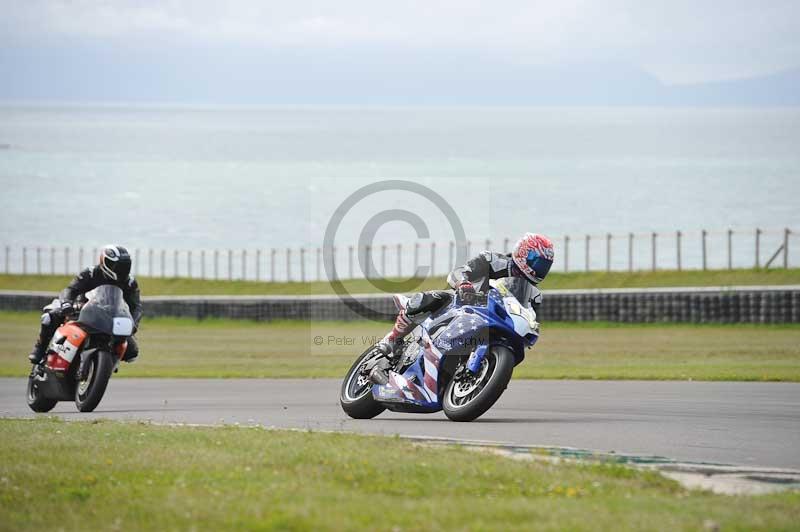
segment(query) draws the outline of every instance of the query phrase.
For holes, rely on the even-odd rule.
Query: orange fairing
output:
[[[69,322],[59,328],[57,332],[66,337],[66,341],[68,341],[76,347],[80,347],[88,335],[89,334],[85,331],[74,322]]]
[[[79,351],[88,334],[74,322],[70,322],[58,328],[50,345],[52,351],[48,354],[47,365],[50,369],[57,371],[66,371]]]
[[[127,341],[124,341],[116,346],[116,353],[119,359],[122,359],[127,349],[127,345],[128,345]]]

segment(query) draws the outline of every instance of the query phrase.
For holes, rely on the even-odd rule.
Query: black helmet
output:
[[[116,245],[106,245],[101,252],[99,260],[99,266],[105,277],[111,280],[118,281],[126,280],[130,274],[132,262],[130,255],[126,248]]]

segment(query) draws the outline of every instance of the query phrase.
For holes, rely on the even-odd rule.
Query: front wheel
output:
[[[57,400],[44,397],[40,388],[37,378],[40,374],[38,366],[34,368],[28,378],[27,389],[27,403],[31,410],[38,413],[43,413],[48,412],[54,408],[57,403]]]
[[[88,364],[85,373],[86,377],[79,380],[75,393],[75,404],[79,411],[84,412],[91,412],[97,407],[105,392],[115,364],[111,353],[103,351],[98,351],[90,357],[86,364]]]
[[[342,384],[340,395],[340,404],[345,413],[353,419],[370,419],[383,412],[385,408],[373,398],[371,391],[372,385],[367,376],[362,374],[361,368],[368,362],[379,356],[385,356],[373,348],[369,348],[357,359],[348,372]]]
[[[472,421],[478,418],[494,405],[506,388],[512,376],[514,365],[514,355],[508,348],[501,346],[492,346],[487,352],[476,375],[467,370],[458,373],[447,385],[444,396],[443,409],[447,417],[454,421]]]

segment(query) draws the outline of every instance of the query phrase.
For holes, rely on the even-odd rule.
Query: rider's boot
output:
[[[35,365],[40,363],[43,358],[45,354],[46,348],[43,342],[39,338],[28,357],[30,362]]]
[[[139,354],[139,350],[138,343],[135,338],[132,336],[127,339],[128,344],[124,355],[122,361],[130,364],[135,362],[138,358]]]
[[[403,340],[414,328],[414,324],[408,317],[405,311],[401,310],[398,314],[396,321],[391,331],[375,345],[386,352],[386,354],[390,356],[394,354],[399,346],[403,344]]]
[[[407,317],[405,310],[401,310],[398,314],[395,324],[391,331],[382,339],[376,343],[375,349],[381,352],[384,356],[372,369],[369,374],[369,380],[374,383],[381,384],[388,382],[388,371],[391,366],[389,359],[394,357],[399,346],[403,344],[403,340],[414,328],[413,322]]]
[[[32,364],[38,364],[44,357],[46,353],[46,349],[61,321],[58,315],[54,318],[53,312],[45,312],[41,317],[41,324],[38,338],[28,358]]]

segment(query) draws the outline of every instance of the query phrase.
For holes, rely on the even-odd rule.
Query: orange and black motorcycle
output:
[[[128,337],[132,335],[134,323],[121,289],[112,285],[103,285],[86,294],[87,302],[81,306],[76,320],[69,320],[57,330],[49,344],[46,355],[40,363],[33,366],[27,385],[27,403],[34,412],[48,412],[60,401],[74,401],[80,412],[91,412],[96,408],[105,393],[109,380],[126,351]]]

